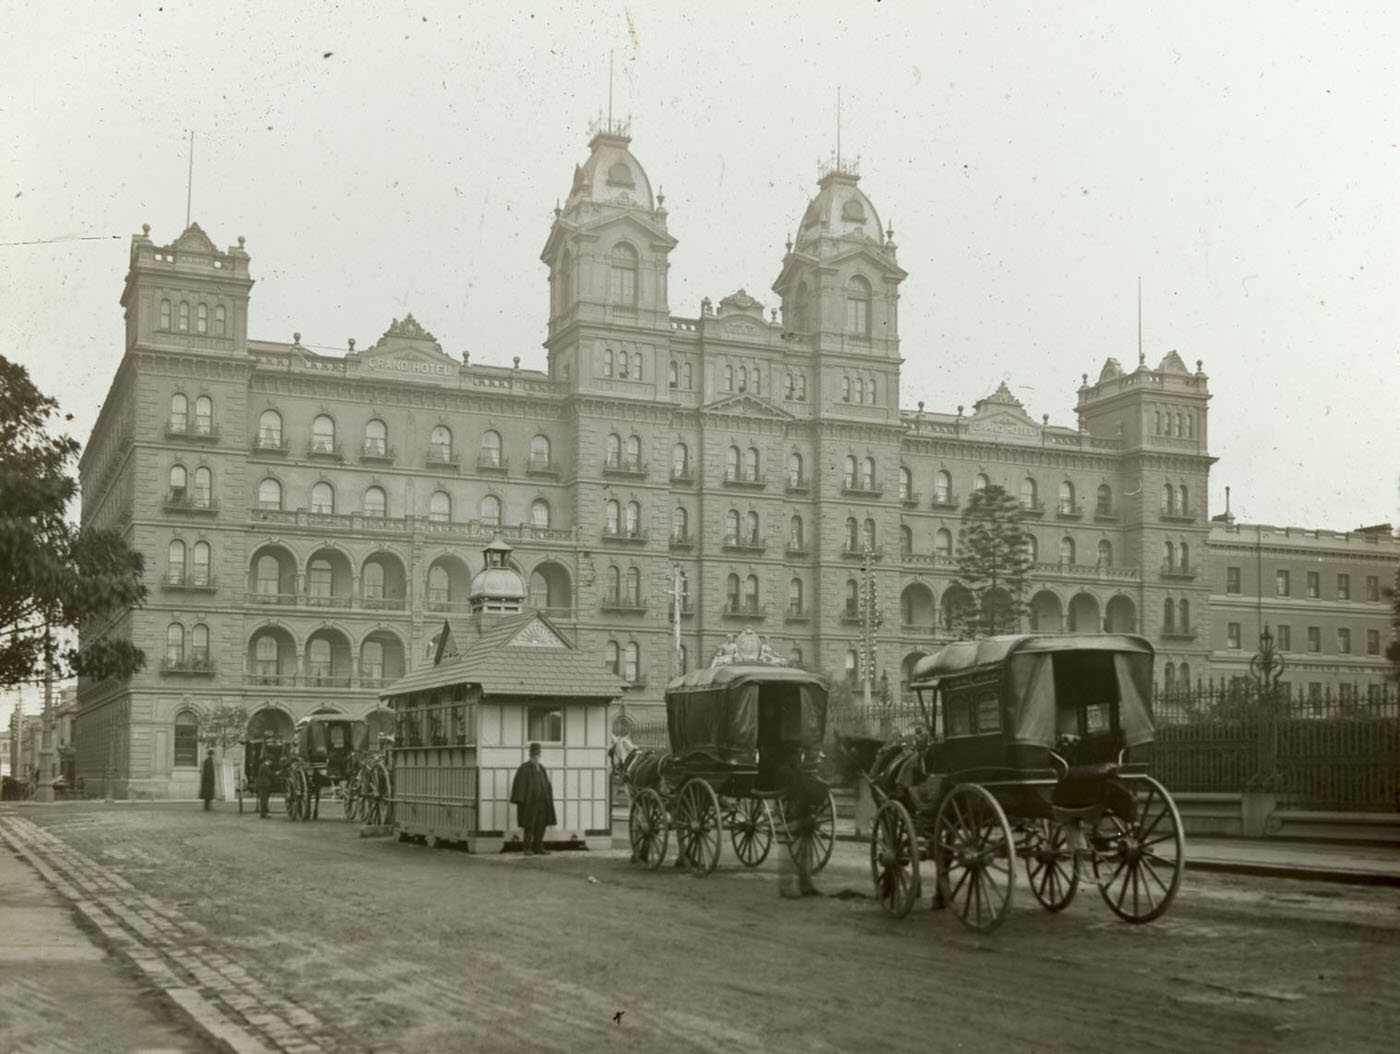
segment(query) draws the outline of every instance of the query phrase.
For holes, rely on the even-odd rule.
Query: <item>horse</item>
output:
[[[661,753],[650,748],[637,747],[628,735],[618,736],[614,735],[608,753],[613,777],[625,788],[630,802],[640,791],[650,788],[659,788]]]

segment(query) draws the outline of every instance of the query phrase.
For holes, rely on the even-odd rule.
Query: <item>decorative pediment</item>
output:
[[[742,288],[720,300],[720,314],[724,315],[728,313],[725,309],[730,308],[734,310],[752,313],[756,310],[761,317],[763,304],[747,294],[745,289]]]
[[[1000,440],[1039,442],[1042,430],[1041,424],[1033,420],[1025,411],[1021,403],[1011,392],[1003,380],[994,393],[976,402],[973,415],[968,419],[967,430],[971,437],[983,436]]]
[[[1109,357],[1106,361],[1100,373],[1099,380],[1101,382],[1122,376],[1123,371],[1119,362],[1115,357]]]
[[[543,620],[536,618],[527,624],[507,642],[506,647],[557,648],[567,648],[568,646]]]
[[[795,420],[793,416],[763,399],[747,393],[738,393],[717,400],[701,408],[706,412],[785,421]]]
[[[457,361],[444,353],[439,343],[410,314],[402,320],[394,319],[389,328],[370,349],[350,353],[346,358],[371,375],[393,376],[399,379],[432,380],[456,376],[459,369]]]
[[[1032,420],[1025,413],[1023,405],[1011,392],[1003,379],[993,394],[977,401],[974,405],[974,417],[987,413],[1008,412],[1014,413],[1027,421]]]
[[[440,346],[432,334],[424,329],[409,312],[402,321],[396,318],[392,320],[387,330],[379,339],[373,347],[378,348],[396,340],[423,341],[431,344],[440,351]]]
[[[173,248],[179,252],[205,254],[214,254],[216,251],[213,243],[197,223],[192,223],[173,244]]]
[[[1186,374],[1189,373],[1187,366],[1180,357],[1176,350],[1171,350],[1162,360],[1157,369],[1162,372],[1170,372]]]
[[[742,315],[733,315],[718,321],[715,328],[718,336],[737,339],[766,340],[768,335],[767,327],[761,321]]]

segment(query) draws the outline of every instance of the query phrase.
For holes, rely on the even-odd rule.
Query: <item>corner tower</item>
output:
[[[670,323],[667,284],[670,251],[678,244],[667,232],[664,196],[654,195],[646,172],[630,151],[630,125],[609,119],[594,126],[587,161],[576,167],[570,192],[562,207],[556,206],[554,223],[540,259],[549,267],[550,295],[549,331],[546,339],[550,376],[574,389],[588,387],[590,378],[640,380],[656,377],[655,358],[669,339]]]

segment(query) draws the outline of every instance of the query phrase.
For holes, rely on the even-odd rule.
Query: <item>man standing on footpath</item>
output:
[[[259,814],[260,818],[266,818],[269,813],[269,799],[273,782],[273,766],[270,754],[265,743],[264,748],[255,776],[254,786],[258,801]]]
[[[202,765],[200,785],[200,797],[203,801],[204,810],[210,810],[212,801],[215,795],[214,749],[211,745],[208,749]]]
[[[517,806],[519,823],[522,828],[525,855],[549,855],[549,851],[543,848],[543,837],[546,827],[557,824],[553,801],[552,786],[546,771],[540,763],[541,745],[533,741],[529,746],[529,758],[516,771],[513,782],[510,801]]]

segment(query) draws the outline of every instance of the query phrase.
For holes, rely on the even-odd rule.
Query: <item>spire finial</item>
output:
[[[836,118],[836,168],[839,173],[841,166],[841,89],[838,84],[837,95]]]
[[[1142,339],[1142,285],[1141,276],[1138,276],[1138,337],[1139,367],[1145,365],[1145,354],[1143,350]]]
[[[609,75],[608,98],[608,130],[611,134],[612,128],[613,88],[613,53],[610,49],[609,58]]]

